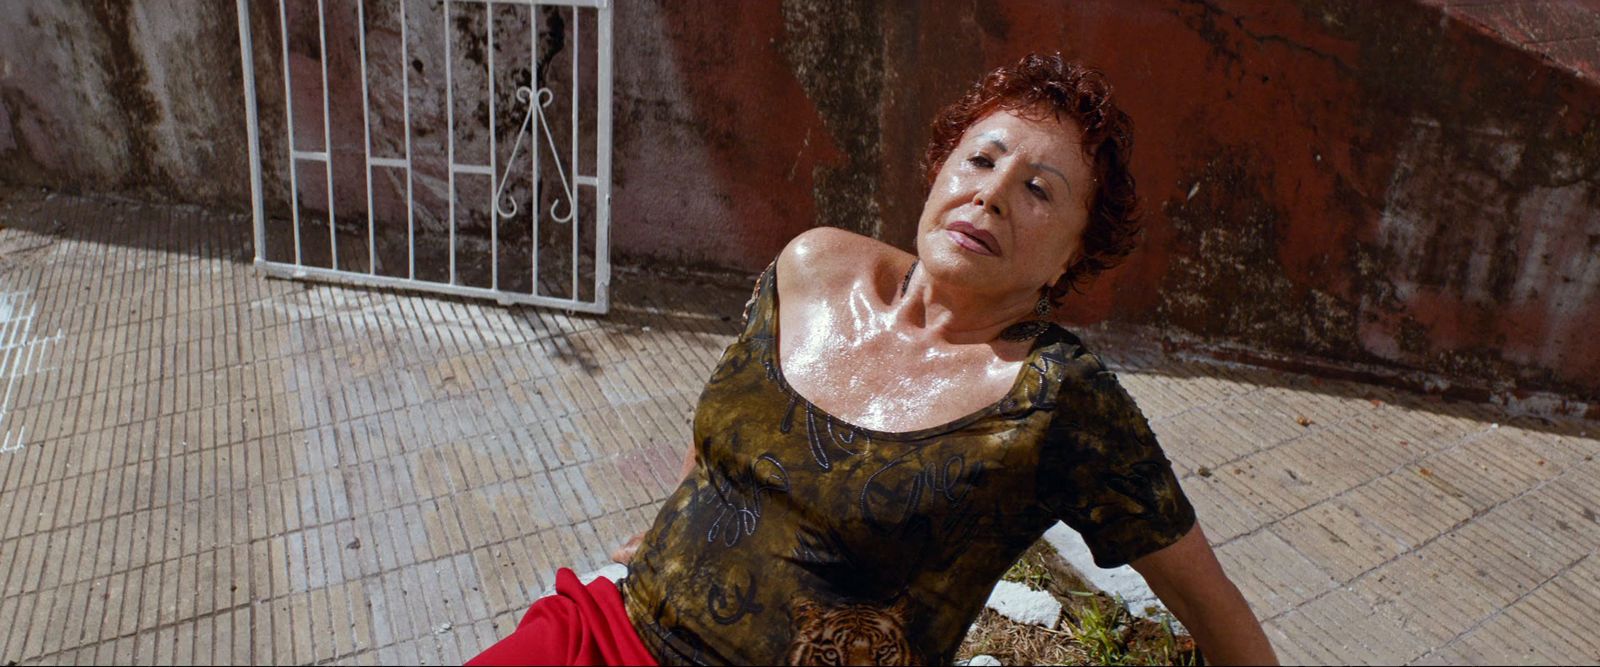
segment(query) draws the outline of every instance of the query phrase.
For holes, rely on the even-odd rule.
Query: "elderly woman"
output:
[[[483,662],[519,659],[767,664],[948,664],[995,583],[1021,553],[1059,519],[1081,533],[1102,567],[1131,563],[1188,629],[1212,663],[1268,663],[1276,660],[1249,606],[1222,571],[1160,447],[1131,397],[1076,336],[1049,322],[1051,313],[1074,286],[1117,263],[1134,247],[1134,184],[1128,168],[1132,126],[1100,74],[1056,57],[1031,56],[990,73],[936,118],[925,164],[930,191],[918,224],[914,254],[844,231],[817,228],[795,238],[758,280],[742,334],[726,351],[700,398],[682,484],[664,503],[652,528],[615,556],[632,564],[619,593],[603,579],[583,588],[564,570],[557,595],[536,603],[518,633],[478,657]],[[564,646],[565,655],[524,653],[529,632]]]

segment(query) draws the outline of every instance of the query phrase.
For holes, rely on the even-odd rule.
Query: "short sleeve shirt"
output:
[[[1145,418],[1112,373],[1074,335],[1057,326],[1037,338],[1008,394],[984,409],[943,425],[907,432],[885,432],[854,426],[812,404],[788,386],[778,361],[776,266],[760,275],[741,336],[727,348],[698,400],[693,432],[699,465],[665,501],[622,584],[627,610],[644,643],[663,664],[948,664],[994,585],[1019,555],[1059,519],[1081,533],[1101,566],[1122,565],[1178,541],[1193,526],[1195,516]]]

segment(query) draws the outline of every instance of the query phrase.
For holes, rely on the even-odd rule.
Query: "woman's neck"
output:
[[[1005,329],[1020,321],[1036,318],[1031,314],[1038,295],[1029,293],[1000,295],[956,289],[936,283],[918,268],[912,274],[904,292],[892,306],[892,318],[901,330],[915,332],[926,341],[958,345],[991,343],[997,340]]]

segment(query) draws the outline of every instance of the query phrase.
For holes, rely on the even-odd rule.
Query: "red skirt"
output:
[[[484,665],[653,665],[657,664],[639,638],[624,608],[620,592],[608,578],[598,576],[586,588],[569,568],[562,568],[557,571],[555,593],[534,602],[512,634],[493,645],[466,663],[471,666]]]

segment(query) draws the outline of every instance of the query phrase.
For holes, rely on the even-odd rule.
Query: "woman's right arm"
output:
[[[1151,589],[1194,637],[1208,664],[1225,665],[1277,665],[1277,657],[1257,618],[1243,596],[1223,571],[1200,526],[1196,525],[1176,543],[1131,562],[1132,567],[1142,575]]]

